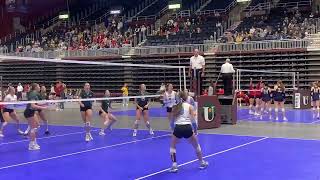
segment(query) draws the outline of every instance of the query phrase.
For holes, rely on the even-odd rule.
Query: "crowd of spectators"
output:
[[[154,36],[165,36],[169,39],[169,35],[173,35],[186,33],[190,34],[199,34],[206,31],[206,24],[213,23],[209,25],[214,27],[215,31],[222,29],[223,18],[218,13],[213,16],[201,16],[193,15],[189,17],[181,17],[171,18],[156,30],[151,31],[151,27],[150,23],[127,24],[122,19],[115,16],[109,19],[103,24],[93,27],[88,24],[84,25],[70,25],[57,27],[41,36],[41,38],[33,41],[26,39],[27,45],[23,46],[21,45],[15,50],[18,52],[38,52],[50,50],[56,51],[71,50],[95,50],[105,48],[117,48],[126,45],[132,45],[134,37],[142,35],[144,40],[150,33]],[[273,13],[266,15],[247,17],[237,29],[232,31],[226,31],[222,36],[217,39],[218,42],[235,42],[239,43],[249,41],[271,40],[292,39],[303,39],[307,34],[316,33],[317,29],[315,22],[319,16],[318,12],[314,14],[307,12],[301,12],[297,9],[285,11],[276,11],[280,13]],[[213,40],[218,35],[213,31],[207,38]],[[0,52],[8,52],[8,47],[0,46]]]
[[[218,39],[218,42],[235,42],[239,43],[249,41],[273,40],[292,39],[301,39],[305,38],[308,34],[312,34],[316,33],[317,29],[316,24],[316,18],[319,15],[309,14],[302,14],[299,10],[295,9],[295,10],[281,13],[277,15],[263,16],[256,16],[245,19],[242,25],[234,31],[229,31],[225,32],[223,36]]]
[[[121,47],[125,44],[131,44],[133,36],[133,31],[130,29],[125,30],[124,24],[121,18],[114,17],[108,20],[104,23],[96,26],[91,26],[89,23],[85,25],[62,25],[53,29],[45,34],[39,39],[32,41],[30,39],[26,39],[27,45],[23,46],[19,45],[16,50],[18,52],[38,52],[50,50],[58,51],[65,50],[84,50],[91,49],[93,50],[105,48],[116,48]]]

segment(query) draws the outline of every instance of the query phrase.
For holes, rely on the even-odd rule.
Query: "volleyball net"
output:
[[[295,72],[283,71],[261,70],[236,69],[236,77],[235,88],[237,92],[242,91],[246,92],[250,91],[250,87],[251,81],[254,88],[260,82],[262,82],[268,86],[273,88],[275,84],[279,81],[283,82],[285,86],[287,91],[291,91],[297,88],[299,78],[299,74]]]
[[[161,98],[167,84],[171,83],[176,91],[187,89],[186,74],[186,67],[178,65],[177,66],[164,64],[159,61],[148,62],[148,60],[134,59],[128,57],[116,59],[104,60],[74,60],[52,59],[22,57],[6,56],[0,56],[1,88],[4,101],[0,102],[1,107],[13,107],[17,112],[20,119],[24,119],[23,112],[27,104],[35,103],[44,106],[48,106],[47,113],[49,121],[59,124],[73,124],[69,119],[76,119],[81,123],[81,118],[79,110],[80,107],[79,102],[85,100],[81,96],[85,83],[89,83],[93,96],[85,99],[86,102],[92,102],[94,115],[98,120],[101,102],[107,100],[111,102],[110,112],[118,116],[125,116],[127,120],[121,122],[119,127],[126,128],[132,127],[135,117],[136,105],[133,103],[138,99],[149,99],[151,108],[155,109],[155,116],[162,117],[166,117],[162,109]],[[29,101],[27,97],[33,83],[39,84],[41,88],[40,94],[45,94],[45,99],[33,101]],[[15,93],[18,97],[18,101],[14,102],[7,101],[4,97],[10,93],[9,87],[14,87]],[[141,84],[145,84],[146,92],[142,94],[139,93]],[[107,89],[110,94],[106,94]]]

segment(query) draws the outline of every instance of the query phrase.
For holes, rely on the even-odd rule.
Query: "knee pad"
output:
[[[273,111],[272,110],[272,108],[269,108],[269,112]]]
[[[36,133],[38,130],[38,128],[33,128],[29,131],[32,133]]]
[[[196,152],[199,153],[201,153],[202,150],[199,144],[198,145],[196,149]]]
[[[282,112],[285,112],[285,108],[282,108]]]
[[[278,112],[278,108],[275,108],[275,112],[277,113]]]
[[[172,154],[176,153],[176,149],[171,147],[170,148],[170,154]]]

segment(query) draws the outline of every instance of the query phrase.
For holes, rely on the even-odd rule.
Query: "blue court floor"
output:
[[[143,179],[165,180],[169,179],[216,180],[299,180],[316,180],[320,178],[320,141],[314,140],[291,139],[207,134],[200,134],[199,138],[205,158],[211,165],[205,170],[198,170],[198,163],[194,151],[190,145],[183,141],[177,146],[177,157],[180,168],[178,173],[170,175],[167,171],[171,164],[169,154],[170,132],[159,131],[152,137],[145,131],[140,131],[137,138],[131,137],[131,130],[125,129],[117,129],[107,133],[106,137],[100,137],[96,128],[93,132],[93,141],[89,143],[84,142],[83,128],[67,126],[50,126],[52,135],[44,138],[42,130],[39,134],[38,143],[42,146],[40,151],[31,152],[27,150],[28,140],[16,134],[14,126],[10,125],[5,133],[6,137],[0,140],[0,179],[26,179],[49,180],[67,180],[108,179],[112,180]]]
[[[317,119],[316,114],[313,113],[311,109],[303,110],[291,109],[287,109],[286,112],[286,118],[287,116],[288,121],[283,121],[282,112],[279,112],[279,120],[277,121],[275,120],[275,116],[274,109],[271,114],[271,119],[269,118],[269,114],[264,113],[261,120],[260,116],[256,116],[252,115],[249,114],[249,110],[246,108],[239,108],[238,111],[238,120],[241,121],[245,121],[266,122],[275,122],[284,123],[282,122],[289,123],[299,123],[312,124],[316,124],[320,123],[320,119]],[[156,107],[158,108],[150,108],[149,113],[151,117],[161,117],[166,118],[167,116],[166,109],[164,108],[160,108]],[[127,109],[129,110],[114,111],[113,114],[117,116],[127,116],[134,117],[136,112],[135,109]]]

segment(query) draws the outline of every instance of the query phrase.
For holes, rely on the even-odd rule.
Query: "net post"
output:
[[[184,90],[188,89],[187,88],[186,77],[186,67],[183,67],[183,71],[184,85]]]
[[[4,97],[3,84],[3,76],[0,76],[0,80],[1,92],[1,101],[4,101]]]
[[[241,89],[241,70],[239,68],[239,92]]]
[[[181,72],[181,68],[179,66],[179,81],[180,91],[182,91],[182,81]]]
[[[234,93],[236,88],[235,87],[235,83],[236,85],[235,80],[235,74],[233,72],[233,93]]]
[[[293,87],[295,90],[296,86],[296,73],[294,71],[293,76]]]
[[[297,88],[301,88],[299,87],[300,85],[300,79],[299,72],[297,72]]]

